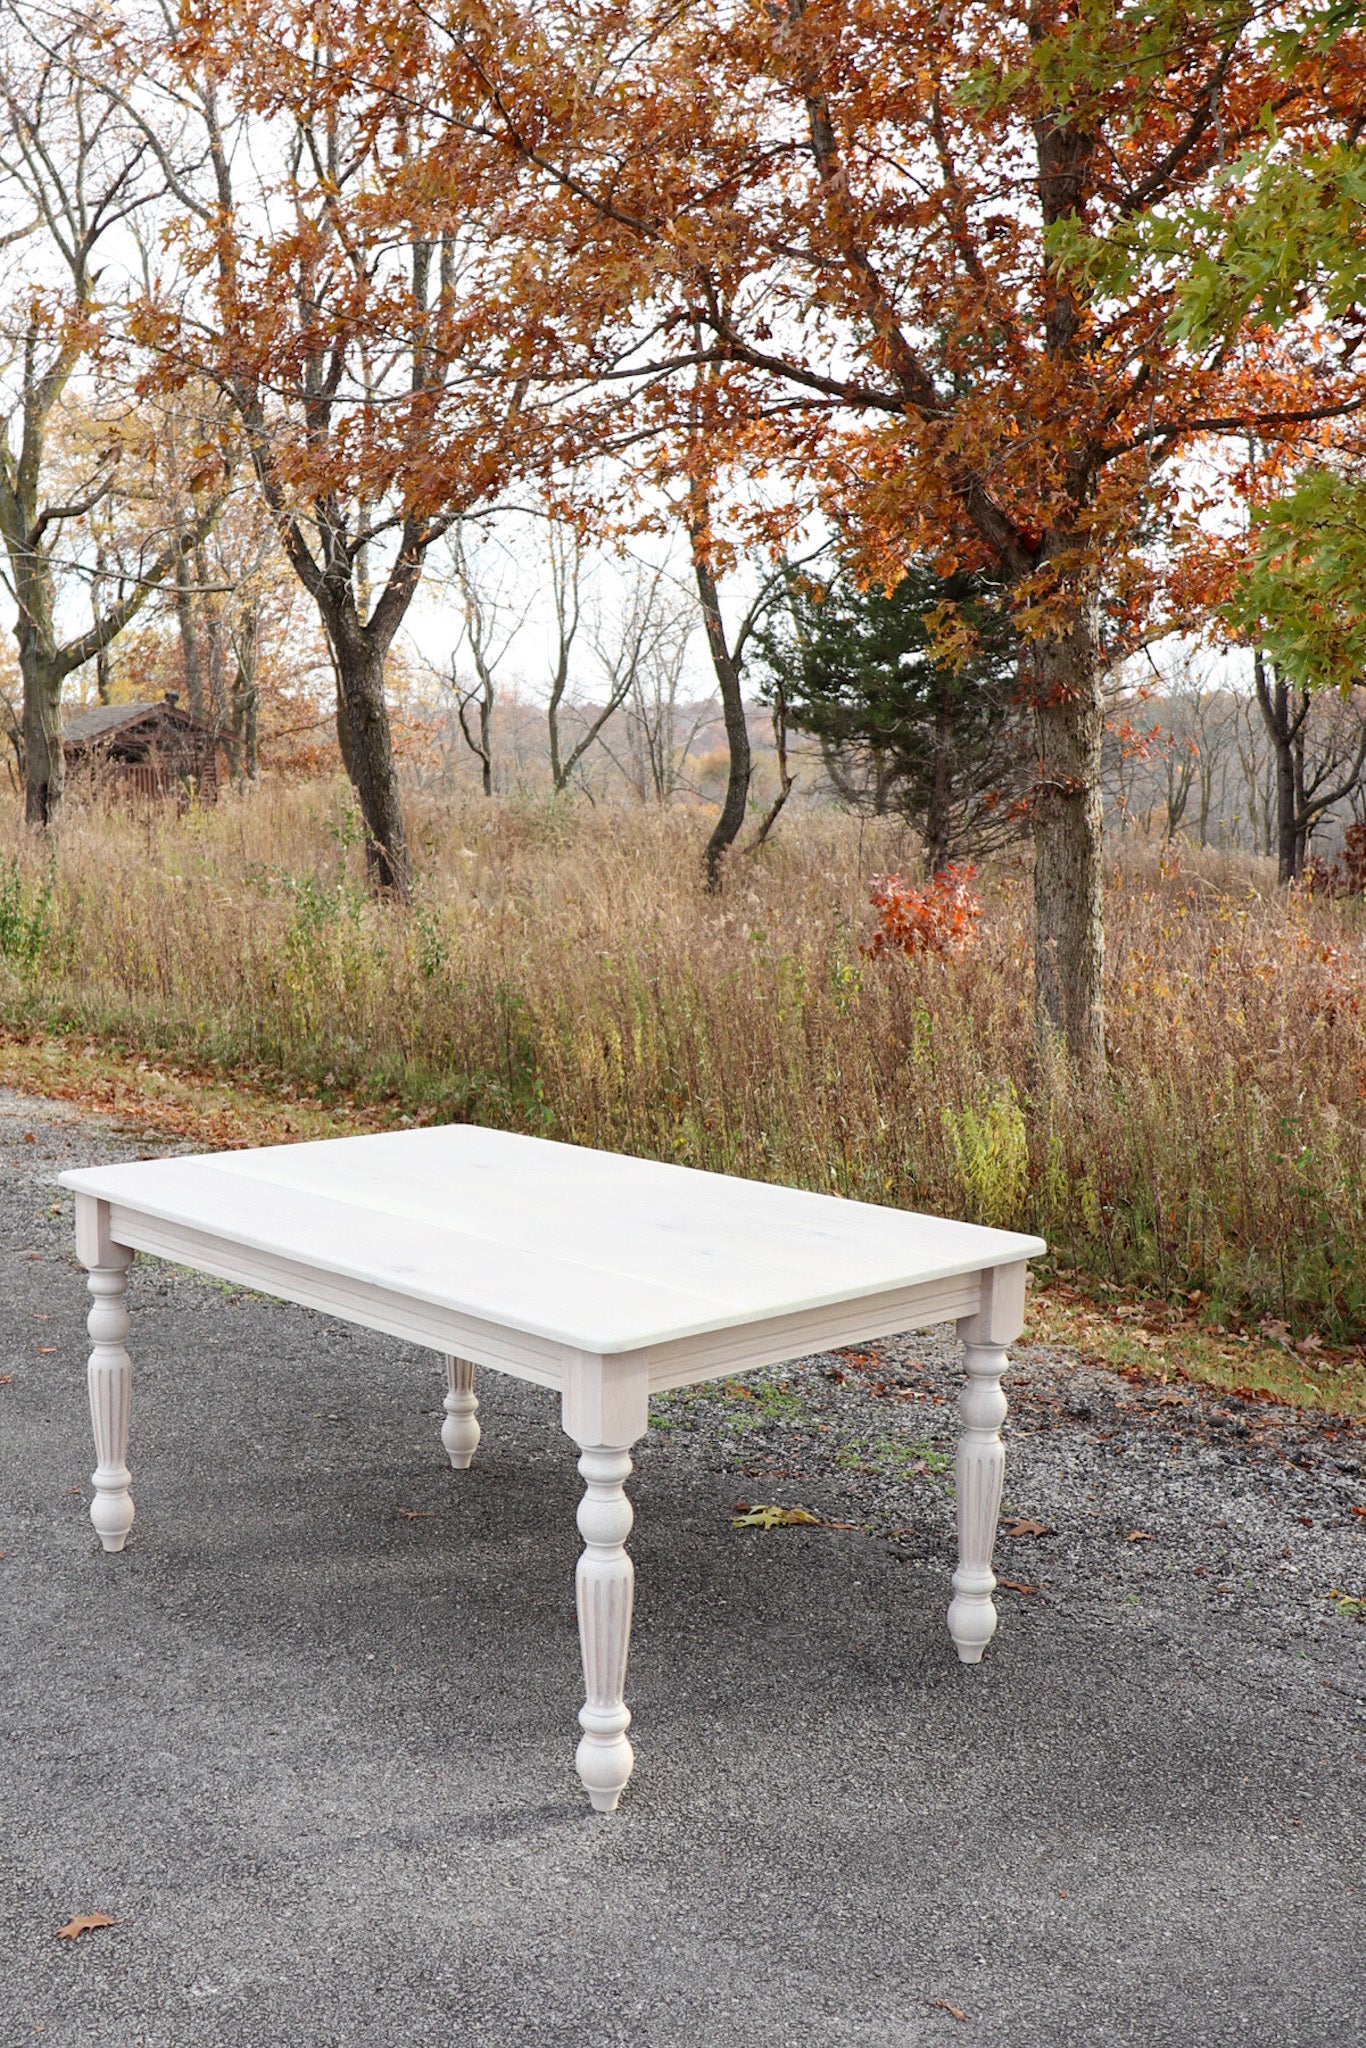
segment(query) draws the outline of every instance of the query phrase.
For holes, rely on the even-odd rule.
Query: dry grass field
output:
[[[1032,1028],[1028,875],[1022,863],[982,878],[987,908],[977,945],[959,955],[869,959],[869,880],[915,857],[896,829],[811,811],[785,822],[759,858],[738,862],[720,900],[700,888],[698,813],[414,797],[410,823],[421,880],[411,913],[374,906],[364,894],[355,815],[342,784],[265,788],[186,818],[73,813],[50,864],[7,819],[8,866],[0,873],[0,1020],[11,1034],[152,1063],[184,1062],[213,1084],[292,1091],[302,1131],[374,1118],[475,1119],[569,1140],[1037,1230],[1050,1240],[1055,1274],[1152,1298],[1215,1334],[1250,1332],[1292,1346],[1312,1382],[1316,1352],[1366,1338],[1366,938],[1361,905],[1288,895],[1249,859],[1119,847],[1108,893],[1111,1081],[1086,1095],[1037,1050]]]

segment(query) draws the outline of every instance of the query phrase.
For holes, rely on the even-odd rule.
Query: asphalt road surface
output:
[[[1153,2048],[1351,2048],[1365,2042],[1366,1630],[1329,1591],[1366,1594],[1366,1434],[1229,1402],[1138,1389],[1059,1352],[1022,1352],[1013,1381],[1000,1630],[980,1669],[959,1667],[943,1626],[952,1556],[953,1345],[941,1334],[761,1375],[752,1389],[668,1399],[633,1481],[638,1602],[629,1690],[638,1768],[616,1816],[593,1816],[571,1771],[580,1683],[572,1593],[578,1477],[550,1395],[481,1373],[483,1445],[468,1475],[444,1468],[437,1361],[384,1339],[139,1259],[132,1277],[136,1528],[123,1558],[104,1557],[90,1528],[82,1280],[60,1168],[158,1149],[147,1137],[13,1096],[0,1098],[0,1226],[6,1310],[0,1372],[0,2048],[854,2048],[1155,2044]],[[849,1527],[735,1528],[736,1503],[794,1504]],[[67,1942],[55,1930],[94,1911],[115,1922]]]

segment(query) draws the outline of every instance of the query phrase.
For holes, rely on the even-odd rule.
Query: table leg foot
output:
[[[996,1585],[992,1560],[1003,1483],[1004,1451],[999,1431],[1007,1413],[1007,1402],[999,1382],[1010,1361],[1003,1346],[968,1341],[965,1346],[968,1378],[958,1401],[963,1430],[957,1447],[956,1480],[959,1561],[953,1578],[954,1596],[948,1612],[948,1628],[962,1663],[977,1664],[997,1627],[997,1613],[991,1597]]]
[[[579,1469],[586,1486],[576,1519],[586,1547],[578,1563],[576,1578],[577,1608],[587,1697],[578,1719],[584,1732],[576,1753],[576,1767],[595,1811],[613,1812],[633,1769],[634,1754],[625,1732],[632,1718],[624,1700],[634,1589],[634,1567],[624,1547],[634,1516],[623,1486],[633,1467],[628,1450],[582,1445]]]
[[[126,1461],[131,1402],[132,1363],[123,1342],[131,1325],[125,1302],[126,1276],[134,1254],[122,1247],[110,1245],[104,1249],[104,1263],[89,1270],[87,1284],[93,1299],[86,1324],[93,1345],[88,1368],[88,1384],[97,1466],[92,1476],[95,1493],[89,1516],[106,1552],[122,1552],[134,1519],[134,1505],[129,1491],[130,1477]]]
[[[448,1383],[448,1389],[443,1405],[445,1416],[440,1436],[451,1467],[459,1471],[469,1468],[481,1438],[481,1430],[476,1417],[478,1401],[474,1391],[475,1368],[473,1362],[449,1355],[445,1360]]]

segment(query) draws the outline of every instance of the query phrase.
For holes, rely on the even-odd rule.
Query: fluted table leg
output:
[[[948,1612],[948,1627],[963,1663],[978,1663],[998,1623],[992,1596],[996,1585],[992,1559],[1003,1482],[1004,1450],[999,1431],[1007,1413],[1007,1400],[998,1382],[1009,1362],[1004,1347],[967,1345],[968,1380],[959,1397],[959,1412],[964,1427],[957,1446],[956,1477],[959,1563],[953,1577],[954,1597]]]
[[[134,1505],[129,1491],[130,1475],[126,1461],[130,1418],[132,1366],[124,1344],[130,1325],[125,1299],[127,1269],[134,1254],[120,1246],[105,1245],[101,1264],[89,1270],[87,1284],[93,1299],[86,1323],[93,1344],[88,1367],[89,1398],[97,1459],[90,1517],[106,1552],[121,1552],[134,1519]]]
[[[576,1516],[585,1547],[576,1569],[576,1600],[586,1699],[579,1716],[582,1733],[574,1761],[593,1808],[601,1812],[613,1812],[632,1771],[635,1757],[626,1733],[631,1721],[625,1691],[634,1595],[634,1568],[624,1546],[635,1518],[624,1485],[633,1468],[629,1448],[645,1431],[648,1420],[648,1383],[645,1357],[630,1353],[606,1360],[582,1354],[569,1355],[563,1406],[564,1428],[580,1448],[578,1469],[586,1485]]]
[[[578,1716],[583,1732],[576,1754],[576,1768],[596,1811],[613,1811],[634,1767],[634,1753],[626,1733],[632,1717],[624,1699],[634,1594],[634,1566],[623,1545],[633,1523],[633,1511],[623,1489],[633,1465],[628,1450],[586,1448],[577,1464],[586,1489],[576,1515],[585,1546],[576,1570],[577,1611],[587,1698]]]
[[[1004,1450],[1000,1433],[1008,1405],[999,1381],[1010,1363],[1006,1348],[1023,1326],[1025,1267],[998,1268],[982,1277],[982,1305],[977,1314],[957,1324],[966,1354],[967,1380],[958,1400],[962,1430],[957,1447],[956,1486],[959,1561],[953,1577],[954,1596],[948,1611],[948,1628],[962,1663],[978,1664],[999,1620],[992,1598],[996,1584],[992,1561],[1003,1484]]]
[[[452,1469],[468,1470],[481,1438],[481,1431],[476,1415],[479,1404],[474,1390],[475,1368],[471,1361],[449,1355],[445,1361],[449,1388],[443,1403],[445,1418],[440,1433]]]

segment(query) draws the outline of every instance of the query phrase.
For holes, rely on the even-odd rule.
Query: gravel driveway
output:
[[[62,1167],[161,1149],[144,1136],[14,1096],[0,1097],[0,1230],[8,1305],[0,1370],[0,1544],[6,1651],[0,1685],[0,2048],[529,2048],[912,2048],[918,2043],[1351,2048],[1366,2041],[1360,1978],[1366,1797],[1366,1632],[1345,1595],[1366,1595],[1366,1431],[1178,1388],[1137,1388],[1060,1350],[1021,1350],[1012,1379],[999,1633],[978,1671],[960,1668],[947,1637],[955,1346],[940,1333],[831,1356],[660,1402],[634,1485],[638,1603],[630,1686],[638,1766],[618,1816],[591,1815],[571,1769],[579,1686],[572,1590],[578,1477],[550,1395],[481,1374],[483,1445],[468,1475],[443,1468],[436,1361],[384,1339],[140,1260],[132,1276],[136,1529],[123,1559],[104,1558],[89,1527],[82,1276],[73,1261]],[[734,1526],[763,1507],[805,1510],[800,1525]],[[116,1922],[67,1942],[55,1930],[88,1911]]]

